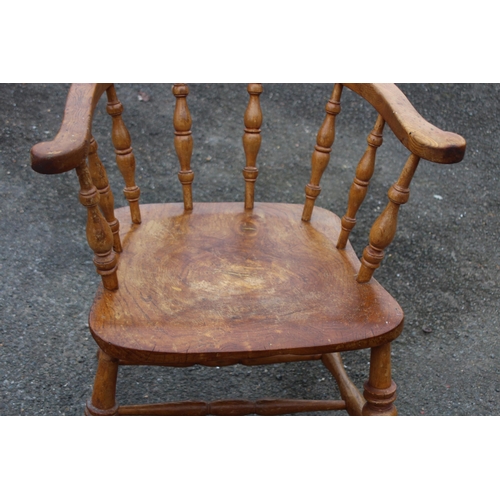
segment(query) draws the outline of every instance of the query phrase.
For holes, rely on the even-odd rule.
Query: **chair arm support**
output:
[[[403,93],[393,84],[356,84],[348,83],[344,85],[362,97],[372,105],[385,120],[398,138],[407,149],[419,157],[432,162],[447,164],[460,162],[464,157],[466,145],[465,139],[457,134],[443,131],[434,126],[421,117]]]
[[[102,95],[112,84],[73,84],[69,91],[66,103],[62,125],[54,140],[37,144],[31,149],[31,166],[36,172],[44,174],[59,174],[73,169],[80,165],[87,157],[90,142],[93,114],[96,105]]]

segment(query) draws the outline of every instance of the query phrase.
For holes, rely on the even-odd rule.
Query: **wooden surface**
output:
[[[344,85],[364,98],[379,112],[398,138],[411,152],[424,159],[439,163],[455,163],[461,161],[465,153],[466,141],[459,135],[441,130],[426,121],[414,108],[403,93],[393,84],[368,84],[346,83]],[[88,153],[94,108],[102,95],[112,84],[73,84],[68,95],[63,121],[59,132],[53,141],[40,143],[33,147],[31,152],[32,168],[39,173],[48,174],[62,173],[77,167]]]
[[[180,169],[178,173],[178,178],[182,185],[185,210],[192,210],[193,205],[192,192],[192,185],[194,178],[194,173],[191,169],[191,161],[193,146],[193,139],[191,130],[192,120],[187,103],[187,98],[189,91],[187,84],[174,84],[172,90],[173,94],[176,99],[173,122],[175,132],[174,145],[180,164]]]
[[[343,87],[341,84],[335,84],[332,95],[325,107],[326,115],[316,137],[316,145],[311,158],[311,175],[309,183],[305,186],[305,202],[302,217],[302,221],[310,221],[315,202],[321,191],[320,184],[321,178],[328,165],[330,159],[330,155],[335,138],[335,126],[336,116],[341,112],[340,100]]]
[[[86,228],[87,242],[94,253],[94,257],[93,261],[97,271],[101,276],[105,289],[114,290],[118,287],[116,272],[117,255],[113,249],[113,236],[111,228],[99,209],[98,205],[100,198],[97,188],[93,185],[90,171],[85,161],[75,169],[81,186],[79,198],[82,205],[87,208],[87,221]]]
[[[139,416],[204,416],[208,415],[229,416],[240,416],[252,414],[270,416],[302,412],[346,410],[346,405],[344,401],[328,400],[306,400],[288,399],[264,400],[255,401],[237,400],[230,400],[216,401],[209,403],[201,401],[193,401],[127,406],[120,406],[115,413],[120,416],[134,415]]]
[[[246,165],[243,171],[243,176],[245,180],[245,209],[252,209],[254,205],[254,199],[255,185],[258,174],[257,163],[257,157],[260,149],[261,141],[261,127],[263,119],[259,96],[263,92],[263,88],[261,84],[249,84],[246,89],[250,96],[246,111],[244,117],[244,134],[242,140],[246,161]]]
[[[91,136],[91,128],[94,109],[102,95],[111,84],[73,84],[69,91],[61,127],[54,140],[37,144],[31,149],[31,166],[36,172],[44,174],[56,174],[65,172],[76,168],[87,158]]]
[[[357,278],[358,282],[363,283],[370,280],[374,272],[379,266],[385,254],[385,249],[392,241],[396,233],[398,216],[400,206],[406,203],[409,199],[410,194],[409,187],[418,165],[420,158],[412,153],[407,161],[398,180],[389,190],[388,194],[389,202],[384,210],[378,217],[372,226],[369,237],[369,244],[363,252],[361,263],[361,268]]]
[[[123,193],[129,204],[132,221],[136,224],[140,224],[141,220],[140,208],[139,207],[140,189],[135,182],[135,175],[136,163],[133,151],[131,138],[127,128],[122,118],[123,106],[117,97],[114,85],[112,85],[106,90],[108,101],[106,108],[108,113],[112,118],[112,141],[115,148],[116,162],[119,169],[125,182],[125,186]]]
[[[121,242],[119,236],[119,223],[114,214],[114,197],[110,187],[106,171],[97,153],[98,147],[97,143],[92,136],[90,143],[89,155],[88,160],[89,171],[91,175],[92,181],[99,193],[99,206],[103,215],[106,219],[113,234],[113,250],[118,253],[122,251]]]
[[[391,344],[389,343],[384,345],[372,348],[370,356],[370,374],[368,382],[365,383],[363,394],[366,402],[362,410],[362,415],[367,416],[397,416],[397,410],[393,403],[396,399],[396,385],[391,377]]]
[[[139,226],[130,225],[123,208],[116,211],[120,224],[123,249],[118,264],[119,289],[113,292],[100,288],[90,314],[90,327],[95,339],[104,351],[116,358],[140,362],[175,363],[208,362],[220,359],[243,359],[284,354],[311,354],[379,345],[395,338],[402,329],[403,313],[395,300],[374,280],[366,284],[356,283],[359,262],[350,245],[340,251],[335,247],[340,227],[340,218],[318,207],[310,223],[301,222],[301,205],[256,203],[253,212],[245,211],[240,203],[195,203],[192,213],[184,212],[183,204],[143,205],[143,223]]]
[[[346,371],[341,355],[338,353],[331,353],[323,354],[321,359],[326,368],[332,373],[337,383],[341,395],[346,404],[346,409],[350,416],[361,416],[366,401],[349,377]]]
[[[347,84],[343,84],[358,94],[369,102],[385,120],[394,133],[409,151],[422,158],[432,162],[449,164],[460,162],[465,155],[466,142],[464,138],[454,133],[443,131],[426,121],[415,109],[403,93],[393,84]]]
[[[382,135],[385,122],[382,117],[378,115],[374,128],[367,138],[368,146],[357,167],[354,180],[350,188],[346,214],[342,218],[342,229],[337,244],[337,248],[341,249],[345,248],[350,233],[356,224],[356,215],[367,194],[369,183],[374,172],[375,167],[376,151],[382,144],[383,140]]]
[[[116,384],[119,364],[116,359],[112,358],[101,350],[98,351],[98,364],[92,396],[91,400],[87,401],[85,415],[104,416],[110,416],[116,414],[118,409],[118,405],[115,398],[116,394]]]

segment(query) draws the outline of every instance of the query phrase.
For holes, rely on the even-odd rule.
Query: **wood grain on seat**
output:
[[[403,313],[396,301],[374,280],[365,284],[356,283],[355,277],[360,264],[349,243],[344,251],[336,248],[340,225],[339,217],[326,210],[317,207],[311,223],[301,222],[302,205],[256,203],[253,211],[245,211],[240,203],[198,203],[190,213],[180,204],[142,205],[143,221],[141,225],[130,225],[124,209],[117,209],[124,249],[118,264],[119,289],[113,292],[100,287],[90,314],[91,331],[101,348],[114,357],[146,362],[181,364],[196,363],[234,356],[235,360],[282,354],[306,354],[375,346],[396,338],[402,327]]]

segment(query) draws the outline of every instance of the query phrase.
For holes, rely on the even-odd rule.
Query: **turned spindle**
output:
[[[335,84],[332,95],[325,108],[327,114],[317,135],[317,143],[311,159],[312,170],[310,180],[305,189],[306,197],[302,217],[302,221],[310,221],[316,198],[320,193],[321,189],[319,185],[321,178],[329,162],[330,155],[335,138],[335,120],[341,109],[340,104],[340,99],[343,87],[341,84]]]
[[[116,290],[118,287],[118,281],[116,271],[117,257],[113,249],[113,235],[109,225],[98,207],[100,195],[98,191],[92,182],[92,178],[85,160],[76,169],[81,188],[79,197],[81,204],[87,208],[87,218],[86,233],[89,246],[94,252],[94,262],[97,272],[101,275],[104,287],[109,290]]]
[[[116,218],[114,212],[114,197],[110,187],[106,171],[97,153],[98,145],[94,138],[95,137],[91,137],[88,160],[89,169],[93,183],[99,192],[99,206],[104,216],[110,227],[113,234],[113,248],[115,252],[121,252],[122,248],[119,233],[119,222]]]
[[[193,141],[191,129],[192,121],[186,99],[189,93],[188,85],[184,84],[174,84],[172,90],[173,94],[176,99],[173,122],[175,131],[174,144],[180,165],[180,170],[178,173],[178,178],[182,185],[183,193],[184,207],[187,212],[193,209],[192,191],[192,186],[194,175],[190,165],[193,147]]]
[[[362,416],[397,416],[397,410],[393,403],[396,399],[396,385],[391,377],[391,343],[372,348],[370,359],[370,373],[368,382],[364,386],[364,391],[363,396],[367,400],[362,410]]]
[[[388,194],[389,202],[384,210],[375,221],[371,229],[369,239],[369,244],[365,249],[361,261],[361,267],[356,280],[360,283],[364,283],[370,280],[374,272],[379,266],[384,256],[384,250],[392,241],[395,235],[397,227],[397,219],[400,206],[408,201],[409,197],[409,186],[418,165],[420,158],[413,153],[407,161],[398,180],[389,190]]]
[[[254,205],[254,196],[255,184],[258,174],[258,170],[256,166],[257,155],[259,153],[261,142],[260,128],[262,124],[262,113],[260,105],[260,95],[263,91],[262,84],[248,84],[247,91],[250,96],[244,119],[245,128],[243,138],[243,143],[246,159],[246,165],[243,170],[243,174],[245,181],[245,209],[253,209]]]
[[[117,165],[124,179],[126,186],[123,191],[125,197],[129,203],[132,222],[135,224],[141,224],[141,217],[139,204],[140,190],[136,185],[135,180],[135,172],[136,164],[131,143],[130,135],[122,119],[123,106],[117,97],[113,84],[106,90],[108,99],[107,110],[108,114],[112,117],[112,139],[115,149]]]
[[[365,198],[370,180],[374,172],[376,153],[383,141],[382,135],[385,122],[380,114],[373,129],[367,138],[368,146],[357,167],[354,180],[349,192],[348,205],[346,213],[341,220],[341,232],[338,239],[337,246],[338,249],[344,249],[347,243],[349,235],[356,223],[356,215]]]

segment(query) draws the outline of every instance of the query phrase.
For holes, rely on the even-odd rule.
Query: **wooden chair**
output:
[[[384,257],[384,252],[395,236],[399,207],[408,201],[410,183],[421,158],[438,163],[456,163],[463,159],[466,143],[461,136],[435,128],[421,117],[398,88],[391,84],[335,84],[312,156],[312,174],[305,190],[305,205],[254,203],[254,191],[258,173],[256,161],[261,142],[261,84],[248,84],[249,101],[244,118],[243,145],[246,157],[244,203],[193,203],[191,189],[194,176],[190,163],[193,146],[190,114],[187,103],[188,87],[182,83],[172,86],[176,102],[174,115],[175,147],[180,163],[179,179],[183,190],[183,203],[139,205],[140,191],[134,179],[135,163],[130,137],[122,117],[123,108],[112,84],[75,84],[70,88],[61,129],[53,141],[37,144],[31,150],[32,168],[41,174],[56,174],[75,169],[81,185],[80,201],[88,212],[86,233],[96,268],[102,279],[90,312],[89,328],[99,347],[98,364],[93,393],[86,407],[86,415],[237,415],[250,414],[273,415],[307,411],[345,410],[352,415],[395,415],[396,386],[391,377],[391,343],[403,329],[403,312],[396,301],[372,276]],[[342,400],[281,400],[197,402],[193,401],[133,406],[119,406],[114,397],[119,365],[155,365],[182,367],[198,364],[209,366],[254,365],[291,362],[320,359],[338,382]],[[368,146],[357,167],[343,218],[313,205],[320,192],[320,180],[330,159],[341,95],[347,87],[373,106],[379,115],[367,140]],[[397,181],[388,192],[389,203],[373,224],[365,250],[359,261],[348,239],[356,223],[356,213],[365,198],[386,123],[410,153]],[[102,94],[107,93],[107,110],[112,118],[112,137],[118,166],[125,182],[124,194],[130,206],[114,210],[113,195],[91,131],[94,109]],[[345,372],[340,352],[371,348],[370,374],[362,395]]]

